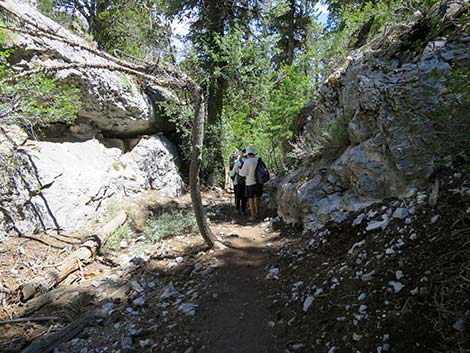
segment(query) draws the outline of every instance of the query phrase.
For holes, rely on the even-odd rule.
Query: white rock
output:
[[[416,295],[420,292],[419,291],[418,287],[415,288],[411,290],[410,289],[410,294],[415,295]]]
[[[139,343],[140,347],[143,348],[144,348],[150,345],[152,341],[149,339],[145,339],[147,340],[140,340]]]
[[[367,294],[366,293],[362,293],[358,298],[359,301],[362,301],[366,299],[367,298]]]
[[[452,327],[456,330],[460,332],[464,332],[465,330],[465,320],[460,319],[456,321]]]
[[[437,222],[440,218],[440,215],[436,215],[432,217],[431,220],[431,224],[433,224]]]
[[[175,287],[174,286],[172,281],[169,285],[164,288],[163,287],[162,293],[160,297],[163,299],[166,299],[172,297],[177,297],[179,294]]]
[[[108,280],[114,283],[116,283],[118,280],[118,276],[116,274],[112,274],[106,278],[108,279]]]
[[[399,280],[404,277],[404,273],[400,270],[399,270],[395,272],[395,276],[397,280]]]
[[[406,286],[401,283],[402,282],[391,281],[390,280],[389,285],[393,287],[394,293],[398,293]]]
[[[274,279],[276,280],[280,278],[278,276],[280,272],[279,268],[272,268],[268,271],[270,272],[267,274],[265,279],[267,280]]]
[[[350,250],[349,249],[348,254],[353,254],[355,250],[365,245],[367,241],[363,240],[355,243],[354,243]]]
[[[383,230],[385,230],[388,225],[390,221],[390,218],[385,214],[383,215],[382,216],[382,221],[373,221],[369,222],[366,228],[366,232],[367,231],[375,230],[380,228]]]
[[[354,226],[356,226],[362,224],[367,217],[366,214],[363,213],[361,214],[356,218],[352,224]]]
[[[131,337],[125,336],[121,341],[121,347],[124,349],[131,349],[133,344],[132,341]]]
[[[141,306],[145,304],[145,299],[142,295],[141,297],[139,297],[134,300],[133,299],[133,304],[139,306]]]
[[[355,342],[356,340],[356,342],[361,340],[363,336],[361,335],[359,335],[355,333],[353,333],[352,338]]]
[[[175,263],[181,263],[185,260],[184,259],[183,257],[176,257],[175,261],[177,262]]]
[[[188,303],[184,303],[180,305],[179,310],[188,316],[194,316],[195,314],[195,310],[198,306],[199,305]]]
[[[408,209],[406,208],[397,208],[394,212],[392,217],[394,218],[403,219],[407,217],[410,213]]]
[[[295,351],[302,349],[306,346],[305,345],[301,343],[297,343],[299,344],[295,344],[290,347]]]
[[[361,276],[361,280],[367,282],[372,281],[376,273],[375,270],[372,270],[372,271]]]
[[[303,306],[303,311],[306,312],[307,312],[310,307],[313,303],[315,299],[314,297],[309,295],[305,300]]]
[[[366,305],[360,305],[359,310],[361,312],[363,312],[367,310],[368,306]]]
[[[120,248],[121,248],[123,249],[128,247],[128,245],[127,241],[123,240],[121,240],[119,244]]]
[[[268,327],[273,328],[275,327],[275,322],[271,321],[268,322]]]
[[[132,281],[129,283],[132,289],[137,292],[140,293],[144,291],[143,287],[136,281]]]
[[[338,348],[334,346],[332,347],[328,350],[328,353],[335,353],[337,349]]]

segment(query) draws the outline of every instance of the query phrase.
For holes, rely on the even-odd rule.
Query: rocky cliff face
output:
[[[413,195],[429,178],[435,169],[435,162],[454,142],[451,136],[459,129],[469,129],[468,123],[460,124],[456,122],[466,113],[458,94],[450,94],[451,78],[461,70],[468,70],[470,62],[470,35],[458,25],[468,13],[468,1],[451,1],[436,11],[434,22],[423,18],[381,38],[352,53],[344,66],[328,78],[321,88],[318,99],[307,106],[299,119],[303,124],[297,139],[295,151],[302,163],[294,171],[276,180],[278,214],[288,222],[303,224],[306,230],[317,230],[329,221],[341,221],[350,213],[389,197],[400,197]]]
[[[134,77],[118,72],[95,68],[79,68],[61,70],[58,75],[63,82],[71,83],[79,87],[82,103],[78,115],[77,123],[66,131],[62,131],[63,135],[80,140],[86,140],[94,137],[102,139],[103,135],[119,137],[128,137],[140,134],[150,134],[173,131],[174,127],[155,105],[160,101],[174,99],[172,92],[162,87],[155,85],[146,88],[147,94]],[[30,68],[36,65],[50,67],[67,64],[107,65],[112,64],[106,58],[80,48],[80,44],[87,46],[93,45],[73,34],[43,15],[23,1],[3,0],[4,5],[12,12],[34,24],[28,29],[29,33],[16,33],[12,35],[10,41],[1,46],[14,50],[9,59],[11,64],[19,68]],[[34,35],[35,28],[62,37],[65,41],[60,41],[51,36],[39,35]],[[75,44],[70,46],[67,41]]]
[[[40,231],[57,230],[71,232],[80,230],[91,220],[101,215],[110,204],[118,202],[124,196],[129,196],[148,189],[160,190],[162,196],[175,196],[181,194],[184,185],[177,169],[177,153],[174,147],[164,136],[152,136],[141,140],[132,151],[124,154],[118,148],[107,148],[95,139],[76,143],[59,143],[28,140],[26,135],[20,129],[10,127],[7,132],[4,127],[0,135],[0,157],[9,159],[10,163],[3,163],[0,172],[0,237],[13,233],[22,234]]]
[[[174,128],[165,116],[161,115],[156,105],[158,101],[173,99],[172,91],[155,85],[143,89],[133,77],[115,71],[85,68],[77,68],[59,71],[57,75],[65,82],[72,82],[78,86],[83,104],[78,113],[78,120],[70,127],[60,123],[43,129],[45,136],[39,141],[30,139],[16,126],[0,126],[0,238],[8,234],[20,234],[53,229],[69,232],[79,230],[91,220],[102,214],[112,202],[117,202],[123,197],[148,189],[158,189],[164,197],[180,195],[184,186],[178,170],[178,154],[175,148],[162,133],[172,132]],[[24,1],[2,0],[2,4],[13,13],[27,21],[26,32],[12,35],[10,41],[1,45],[13,50],[9,63],[18,68],[28,69],[36,65],[51,67],[64,64],[79,64],[108,65],[107,59],[80,47],[89,44],[42,15]],[[49,33],[61,36],[64,40],[58,40],[43,33]],[[35,28],[41,28],[42,35],[34,35]]]

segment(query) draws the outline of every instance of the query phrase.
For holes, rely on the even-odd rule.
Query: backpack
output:
[[[231,172],[235,163],[238,160],[239,154],[237,151],[233,153],[232,154],[229,158],[229,173]],[[235,176],[231,176],[231,179],[234,180],[235,178]]]
[[[246,177],[242,176],[237,173],[236,176],[237,174],[238,179],[238,183],[239,185],[244,184],[245,184],[246,180]],[[242,159],[241,162],[239,169],[241,170],[242,166],[243,168],[244,162]]]
[[[257,167],[256,165],[255,173],[255,177],[257,184],[264,184],[269,181],[270,177],[270,176],[269,172],[264,162],[261,158],[258,158]]]
[[[231,176],[232,181],[235,181],[235,178],[239,177],[238,178],[238,184],[245,184],[245,177],[240,176],[237,171],[237,173],[233,176]],[[239,169],[243,168],[244,162],[245,161],[241,160],[241,165],[240,163]],[[235,163],[236,162],[234,162],[231,167],[230,170],[232,170]]]

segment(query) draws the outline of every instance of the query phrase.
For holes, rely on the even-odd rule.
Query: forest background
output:
[[[176,65],[196,80],[205,91],[207,115],[202,171],[202,179],[211,184],[224,184],[224,169],[232,152],[252,144],[274,172],[285,170],[301,149],[292,142],[295,131],[295,118],[306,103],[316,98],[320,83],[346,60],[351,51],[362,46],[373,36],[379,35],[389,26],[406,21],[431,10],[438,0],[381,0],[377,1],[349,0],[304,1],[292,0],[37,0],[40,11],[71,30],[87,38],[100,49],[129,60]],[[27,122],[30,131],[52,121],[73,122],[79,99],[74,87],[58,87],[53,79],[43,75],[13,86],[4,84],[1,91],[8,93],[10,104],[14,96],[24,96],[34,84],[34,94],[21,104],[23,112],[29,112],[38,119]],[[182,90],[178,102],[161,103],[177,125],[179,150],[186,162],[190,160],[192,111],[191,97]],[[179,39],[183,49],[175,46],[175,23],[188,25],[188,34]],[[9,52],[0,51],[0,78],[11,74],[10,69],[4,64]],[[325,140],[340,132],[333,128],[325,133]],[[6,34],[0,32],[0,42]]]

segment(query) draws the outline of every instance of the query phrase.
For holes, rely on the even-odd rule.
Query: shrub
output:
[[[173,210],[164,212],[158,215],[156,215],[148,219],[143,235],[148,243],[153,244],[169,236],[191,233],[197,231],[197,224],[194,216],[192,210],[188,209],[189,210]]]
[[[104,250],[114,250],[114,251],[118,250],[120,246],[120,242],[124,240],[128,241],[132,238],[133,234],[133,232],[130,226],[126,223],[125,223],[118,228],[108,236],[106,243],[104,246]]]

